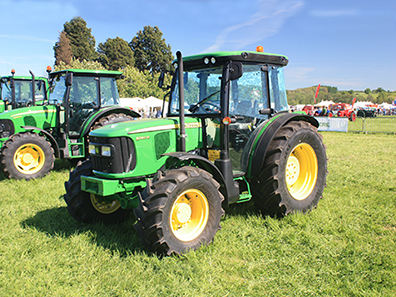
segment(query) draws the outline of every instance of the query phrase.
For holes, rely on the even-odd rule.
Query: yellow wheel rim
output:
[[[314,150],[308,143],[303,143],[296,146],[291,153],[288,158],[286,170],[286,182],[289,192],[294,199],[299,200],[303,200],[309,196],[312,192],[316,184],[318,171],[318,164],[316,154]]]
[[[14,155],[14,164],[17,170],[24,174],[35,174],[41,170],[45,163],[45,155],[42,149],[38,145],[29,143],[31,144],[26,144],[18,148]]]
[[[201,191],[194,189],[185,190],[181,195],[179,195],[173,204],[170,215],[170,225],[173,233],[176,238],[182,241],[190,241],[198,237],[202,233],[207,223],[209,215],[209,205],[206,196]]]
[[[116,200],[112,201],[111,203],[101,202],[97,199],[95,194],[91,193],[90,194],[90,199],[93,206],[97,211],[103,214],[109,214],[113,213],[118,210],[121,206],[120,202]]]

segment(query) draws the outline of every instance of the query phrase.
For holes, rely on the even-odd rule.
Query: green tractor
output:
[[[15,76],[15,71],[13,68],[10,76],[4,76],[0,78],[1,99],[0,102],[0,114],[6,110],[10,110],[25,107],[43,104],[49,98],[49,87],[47,78],[41,77],[35,77],[31,70],[30,72],[31,76]],[[46,71],[50,71],[49,67]]]
[[[115,71],[104,71],[72,69],[49,73],[51,88],[49,97],[37,104],[11,110],[0,114],[0,162],[5,175],[10,178],[27,179],[39,178],[49,173],[54,165],[55,158],[67,159],[73,162],[87,156],[88,144],[88,135],[91,130],[122,121],[128,121],[140,115],[127,108],[119,107],[119,97],[115,80],[120,77],[123,72]]]
[[[220,220],[229,205],[253,200],[255,204],[263,213],[279,217],[295,211],[305,212],[316,206],[324,190],[327,172],[326,149],[317,131],[318,123],[313,117],[300,113],[289,112],[284,81],[283,68],[289,62],[286,56],[256,52],[236,52],[219,52],[189,56],[183,59],[179,51],[174,65],[176,69],[170,88],[169,106],[166,118],[120,123],[90,132],[89,158],[76,167],[65,184],[67,209],[74,218],[83,222],[116,222],[126,219],[132,210],[137,220],[135,228],[143,244],[156,253],[165,255],[180,254],[212,242],[216,233],[220,228]]]

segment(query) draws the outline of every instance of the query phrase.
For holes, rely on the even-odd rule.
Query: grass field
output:
[[[396,296],[396,243],[396,136],[383,134],[323,133],[329,159],[327,186],[317,209],[305,215],[299,214],[291,215],[279,220],[261,216],[250,203],[240,204],[227,209],[214,243],[180,257],[168,257],[160,259],[146,251],[140,243],[133,228],[134,217],[119,225],[107,225],[99,224],[85,225],[75,221],[67,212],[65,203],[61,197],[64,193],[64,181],[68,179],[68,163],[57,161],[55,170],[47,177],[29,182],[9,180],[0,175],[0,296],[309,296]]]
[[[348,132],[360,132],[375,133],[379,132],[396,134],[396,116],[380,116],[373,118],[364,118],[358,117],[355,122],[348,121]]]

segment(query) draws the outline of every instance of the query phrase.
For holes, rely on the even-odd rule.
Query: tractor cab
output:
[[[12,70],[12,76],[7,76],[1,77],[0,82],[1,95],[1,99],[0,112],[4,111],[18,108],[44,104],[48,98],[48,79],[41,77],[34,77],[34,75],[31,71],[31,76],[15,76],[15,70]]]
[[[184,103],[183,112],[186,117],[197,117],[201,119],[204,138],[204,154],[209,160],[214,161],[220,158],[220,152],[229,153],[234,173],[239,174],[247,169],[242,159],[242,155],[249,139],[256,128],[276,113],[288,111],[286,92],[284,82],[283,67],[289,62],[285,56],[266,54],[255,52],[217,52],[219,53],[190,56],[183,60],[183,73]],[[180,102],[179,71],[177,71],[174,78],[171,92],[168,117],[180,116]],[[178,67],[177,61],[174,67]]]
[[[79,137],[83,130],[85,121],[102,108],[110,106],[119,106],[120,102],[116,84],[116,79],[121,76],[122,72],[116,71],[107,71],[99,76],[96,70],[86,70],[70,69],[50,73],[51,90],[49,98],[49,104],[58,106],[61,111],[60,113],[61,117],[59,120],[61,129],[71,137]]]

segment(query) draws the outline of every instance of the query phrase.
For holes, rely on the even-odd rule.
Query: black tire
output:
[[[130,116],[122,113],[118,114],[111,114],[107,116],[101,118],[92,126],[91,131],[102,127],[116,123],[128,121],[130,121],[134,119]]]
[[[202,245],[211,243],[216,233],[220,228],[220,220],[224,212],[221,206],[224,197],[219,191],[219,185],[208,172],[198,168],[188,166],[163,172],[159,171],[153,180],[149,182],[145,190],[141,193],[139,206],[134,211],[137,221],[135,228],[143,244],[154,252],[164,255],[178,254],[197,249]]]
[[[47,140],[36,133],[30,132],[25,132],[13,135],[5,142],[1,152],[1,165],[4,172],[8,178],[23,179],[29,180],[31,179],[40,178],[48,174],[53,169],[55,158],[53,149]]]
[[[349,120],[352,121],[356,121],[356,113],[355,112],[351,112],[350,117],[349,115]]]
[[[326,185],[327,165],[326,149],[322,141],[322,136],[317,133],[317,128],[306,122],[302,121],[293,121],[282,127],[276,134],[269,146],[262,169],[258,176],[251,179],[251,186],[253,195],[253,199],[257,207],[264,213],[273,216],[281,217],[291,212],[299,211],[304,212],[316,207]]]
[[[67,209],[74,219],[87,223],[91,223],[97,221],[101,221],[107,223],[119,222],[125,220],[131,212],[131,210],[122,209],[118,201],[114,201],[111,203],[100,203],[95,195],[81,190],[81,176],[93,176],[92,160],[88,159],[78,163],[75,170],[70,171],[69,180],[65,184],[66,194],[64,195],[64,199],[67,205]]]

